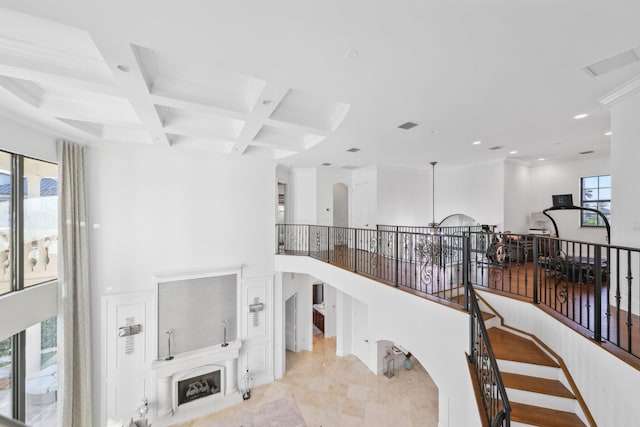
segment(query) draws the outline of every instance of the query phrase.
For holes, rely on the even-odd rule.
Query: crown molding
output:
[[[609,108],[624,99],[635,94],[640,91],[640,76],[637,76],[614,90],[596,100],[606,108]]]

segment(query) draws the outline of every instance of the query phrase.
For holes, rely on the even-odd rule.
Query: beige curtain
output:
[[[91,426],[91,362],[89,275],[88,237],[84,175],[84,146],[58,139],[57,143],[59,179],[59,259],[58,334],[59,425],[66,427],[84,427]]]

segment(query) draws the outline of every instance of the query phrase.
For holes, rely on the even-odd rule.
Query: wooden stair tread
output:
[[[505,385],[505,387],[539,393],[559,397],[575,399],[575,397],[560,381],[506,372],[501,372],[501,376]]]
[[[511,421],[515,421],[536,426],[553,427],[581,427],[585,425],[576,414],[568,412],[555,410],[516,402],[511,402]]]
[[[487,332],[496,359],[506,360],[559,368],[559,365],[545,353],[532,341],[498,328],[490,328]]]
[[[492,318],[497,317],[493,314],[485,312],[481,312],[482,317],[484,321],[486,321]]]

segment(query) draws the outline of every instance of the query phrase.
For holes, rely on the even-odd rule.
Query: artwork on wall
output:
[[[156,275],[157,303],[157,358],[162,359],[178,354],[214,345],[228,343],[240,338],[239,323],[240,281],[241,271],[239,266],[234,268],[190,273],[176,273]]]

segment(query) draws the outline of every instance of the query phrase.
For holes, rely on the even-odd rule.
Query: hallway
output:
[[[389,378],[371,373],[361,361],[353,356],[335,357],[336,345],[335,338],[324,339],[320,333],[313,336],[313,352],[286,353],[287,371],[282,379],[253,389],[251,399],[235,406],[181,425],[181,427],[208,427],[237,413],[289,395],[293,396],[306,422],[309,427],[358,426],[377,427],[405,426],[426,427],[437,426],[438,414],[438,389],[420,364],[414,360],[413,369],[408,371],[401,367],[397,376]]]

